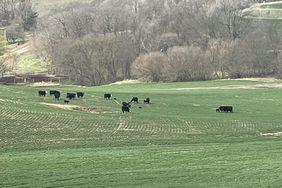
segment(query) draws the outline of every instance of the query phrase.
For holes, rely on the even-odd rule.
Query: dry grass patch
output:
[[[122,80],[124,81],[119,81],[108,85],[116,85],[125,84],[129,84],[142,83],[141,81],[137,80]]]
[[[282,83],[261,83],[263,84],[245,85],[233,85],[223,86],[205,87],[201,87],[183,88],[178,88],[160,89],[154,89],[152,90],[169,91],[177,91],[194,90],[224,90],[241,89],[278,89],[282,88]]]
[[[40,87],[53,86],[60,86],[61,84],[60,83],[46,82],[40,82],[36,83],[30,84],[30,86]]]
[[[273,136],[278,137],[282,136],[282,132],[276,132],[274,133],[260,133],[261,136]]]
[[[99,109],[92,107],[84,107],[76,105],[61,104],[45,103],[41,103],[41,104],[57,108],[60,108],[65,110],[80,111],[85,112],[98,114],[105,113],[113,113],[113,112],[109,110]]]

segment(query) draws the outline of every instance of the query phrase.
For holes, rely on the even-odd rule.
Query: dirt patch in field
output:
[[[224,90],[241,89],[278,89],[282,88],[282,83],[261,83],[263,84],[245,85],[232,85],[224,86],[206,87],[202,87],[184,88],[178,88],[160,89],[155,89],[153,90],[158,90],[177,91],[194,90],[220,90],[220,89]]]
[[[125,84],[129,84],[142,83],[138,80],[124,80],[122,81],[121,81],[110,84],[108,85],[116,85]]]
[[[41,103],[41,104],[57,108],[66,109],[64,110],[80,111],[85,112],[98,114],[109,113],[114,113],[111,111],[102,109],[98,109],[93,107],[84,107],[76,105],[59,104],[47,103]]]
[[[261,136],[270,136],[281,137],[282,136],[282,132],[276,132],[274,133],[260,133]]]
[[[45,82],[40,82],[36,83],[30,84],[30,86],[35,86],[35,87],[39,86],[40,87],[55,86],[59,86],[61,84],[59,83]]]
[[[282,83],[266,83],[264,84],[258,84],[254,85],[255,87],[260,88],[279,88],[277,89],[282,88]]]
[[[280,81],[278,80],[280,79],[272,78],[242,78],[240,79],[234,79],[237,80],[243,80],[248,81],[263,82],[270,83],[271,82],[272,83]]]

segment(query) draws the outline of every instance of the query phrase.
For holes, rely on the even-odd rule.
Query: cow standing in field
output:
[[[130,110],[129,106],[122,106],[122,110],[123,114],[125,112],[130,112]]]
[[[130,102],[122,102],[122,108],[121,108],[123,113],[126,112],[130,112],[130,108],[131,108]]]
[[[55,93],[53,94],[55,98],[55,100],[59,100],[60,98],[61,93],[59,91],[55,91],[57,92],[53,92]]]
[[[233,112],[233,107],[231,106],[221,106],[215,110],[217,111],[215,112]]]
[[[66,99],[67,98],[70,100],[75,99],[76,95],[76,93],[67,93]]]
[[[84,92],[77,92],[77,98],[83,98],[84,96]]]
[[[150,98],[146,98],[144,101],[144,105],[145,103],[150,104]]]
[[[104,95],[104,99],[110,99],[112,96],[112,94],[106,93]]]
[[[50,90],[49,94],[50,92],[50,96],[54,95],[56,93],[60,91],[54,90]]]
[[[130,102],[122,102],[122,106],[129,106],[127,107],[131,108]]]
[[[44,96],[45,97],[47,93],[47,91],[38,91],[39,96]]]
[[[129,102],[133,102],[138,103],[138,97],[132,97],[131,101]]]

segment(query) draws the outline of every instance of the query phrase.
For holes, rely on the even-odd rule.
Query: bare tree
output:
[[[68,74],[74,82],[90,85],[97,85],[127,78],[140,78],[152,81],[174,81],[203,80],[217,78],[252,76],[257,76],[275,74],[275,69],[279,64],[279,48],[281,44],[278,24],[267,25],[262,22],[245,19],[241,11],[257,1],[255,0],[160,0],[111,0],[105,1],[101,0],[90,3],[79,3],[70,5],[41,20],[40,27],[41,32],[39,37],[44,50],[39,50],[54,63],[58,72]]]
[[[10,69],[9,64],[8,66],[7,59],[9,58],[2,56],[0,56],[0,74],[2,79],[4,75],[4,73],[5,73],[9,71]]]
[[[134,78],[140,79],[145,81],[149,81],[158,82],[162,80],[163,69],[166,64],[167,58],[163,53],[155,52],[150,52],[152,53],[142,55],[137,58],[134,63],[132,67],[132,74]]]
[[[228,65],[230,60],[229,55],[229,54],[232,50],[233,44],[234,42],[231,40],[225,41],[218,39],[214,39],[216,40],[211,40],[208,45],[208,47],[206,51],[206,60],[210,65],[216,78],[219,79],[225,78],[228,75],[226,75],[228,72]]]
[[[168,50],[168,64],[165,68],[164,73],[168,76],[167,80],[170,81],[181,81],[202,80],[211,79],[212,75],[210,69],[209,64],[206,63],[204,57],[204,52],[201,48],[197,47],[175,47]]]

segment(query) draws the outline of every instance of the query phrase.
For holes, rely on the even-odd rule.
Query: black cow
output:
[[[112,94],[106,93],[104,95],[104,99],[110,99],[112,96]]]
[[[77,92],[77,97],[79,98],[83,98],[84,96],[84,92]]]
[[[69,100],[64,100],[64,103],[68,104],[69,102]]]
[[[122,108],[121,108],[123,113],[126,112],[130,112],[130,108],[127,106],[122,106]]]
[[[130,105],[130,101],[129,103],[127,102],[122,102],[122,106],[129,106]]]
[[[217,111],[215,112],[233,112],[233,107],[231,106],[221,106],[215,110]]]
[[[60,91],[55,90],[50,90],[50,96],[54,95],[56,93]]]
[[[150,98],[146,98],[144,101],[144,103],[150,104]]]
[[[53,94],[55,98],[55,100],[59,100],[60,98],[61,93],[58,91],[54,92]]]
[[[47,93],[46,91],[38,91],[39,96],[44,96],[45,97]]]
[[[67,93],[66,99],[67,98],[70,100],[75,99],[76,95],[76,93]]]
[[[131,101],[129,102],[134,102],[138,103],[138,97],[132,97]]]
[[[130,109],[131,107],[130,102],[122,102],[122,107],[127,107]],[[125,108],[125,109],[126,109],[127,108]],[[123,110],[123,112],[124,112],[124,111]]]

